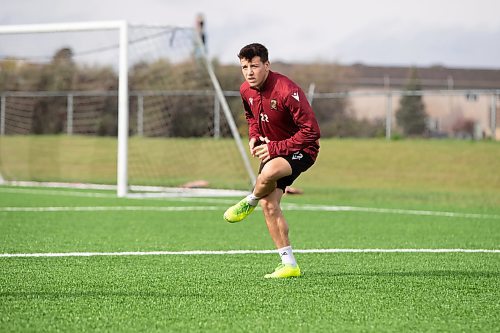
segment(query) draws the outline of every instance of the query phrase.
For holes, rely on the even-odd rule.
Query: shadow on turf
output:
[[[375,277],[460,277],[483,278],[500,278],[500,272],[486,271],[463,271],[441,270],[435,270],[433,271],[425,271],[403,272],[334,272],[308,271],[304,273],[304,277],[313,278],[318,277],[320,278],[331,277],[370,276]]]

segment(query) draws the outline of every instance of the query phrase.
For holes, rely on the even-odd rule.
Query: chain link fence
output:
[[[500,100],[500,90],[423,90],[417,91],[385,90],[361,91],[354,90],[347,92],[317,93],[309,91],[308,97],[318,118],[323,137],[385,137],[389,139],[402,135],[396,118],[402,96],[417,96],[421,97],[425,107],[427,126],[426,137],[441,137],[469,139],[500,139],[498,112]],[[57,134],[114,136],[117,130],[117,91],[87,91],[85,92],[0,92],[0,135]],[[130,125],[130,134],[141,136],[185,136],[195,135],[219,137],[229,135],[227,127],[221,125],[221,110],[213,91],[135,91],[129,93]],[[176,125],[178,120],[172,120],[172,131],[152,134],[143,124],[157,98],[176,100],[177,109],[181,110],[176,119],[184,119],[182,126]],[[238,91],[224,91],[242,134],[245,134],[245,122]],[[210,117],[201,119],[194,114],[190,114],[189,101],[194,98],[206,100],[204,104],[209,108]],[[201,132],[196,129],[200,127],[205,129]],[[172,117],[166,114],[163,118]]]

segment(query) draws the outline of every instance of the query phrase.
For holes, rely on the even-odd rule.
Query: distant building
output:
[[[475,69],[449,68],[442,66],[432,66],[430,67],[416,67],[420,82],[423,89],[500,89],[500,69]],[[348,87],[358,88],[363,87],[368,88],[372,87],[385,88],[388,86],[392,89],[403,89],[407,82],[410,70],[410,67],[392,67],[370,66],[359,64],[355,64],[350,66],[345,66],[350,69],[344,78],[342,84]]]
[[[435,91],[426,94],[423,99],[429,119],[429,126],[436,135],[473,136],[477,138],[494,136],[498,141],[500,138],[500,96],[495,96],[487,91],[492,90],[500,90],[500,69],[471,69],[447,68],[442,66],[416,67],[422,89]],[[404,90],[409,77],[410,67],[392,67],[370,66],[359,64],[349,66],[341,66],[343,73],[341,80],[337,84],[337,90],[356,92],[356,96],[349,97],[350,109],[358,118],[377,119],[386,117],[387,96],[370,96],[369,93],[379,92],[381,93],[393,90]],[[393,96],[392,101],[393,116],[399,106],[399,97]],[[368,93],[364,96],[358,96],[364,92]],[[496,119],[492,119],[492,114],[496,114]],[[492,126],[497,127],[492,134]],[[447,94],[452,90],[454,94]]]

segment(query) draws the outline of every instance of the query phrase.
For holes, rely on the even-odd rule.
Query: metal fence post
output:
[[[391,129],[392,131],[392,94],[393,93],[389,92],[386,95],[386,140],[390,140],[392,136]]]
[[[494,142],[496,139],[496,112],[497,96],[494,92],[491,98],[490,115],[491,137]]]
[[[4,95],[2,95],[0,105],[0,136],[4,136],[5,134],[5,120],[6,114],[5,116],[6,110],[6,96]]]
[[[214,97],[214,133],[213,135],[215,139],[219,139],[220,137],[220,103],[218,98],[216,94]]]
[[[144,97],[142,94],[138,94],[137,99],[137,126],[137,135],[142,137],[143,135],[144,127]]]
[[[310,105],[312,106],[313,100],[314,99],[315,83],[313,82],[311,83],[310,84],[308,90],[307,98]]]
[[[67,135],[72,135],[73,133],[73,114],[74,110],[73,105],[73,96],[72,94],[68,94],[67,97]]]

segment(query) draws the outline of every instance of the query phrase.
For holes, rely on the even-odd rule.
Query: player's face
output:
[[[241,59],[240,62],[243,75],[245,79],[249,84],[251,88],[259,89],[263,84],[267,78],[269,71],[269,61],[266,61],[264,64],[259,56],[256,56],[250,60],[246,59]]]

